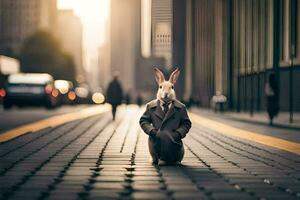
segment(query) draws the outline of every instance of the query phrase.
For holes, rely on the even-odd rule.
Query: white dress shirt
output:
[[[164,107],[163,106],[164,102],[162,101],[160,101],[160,106],[163,111],[164,111]],[[171,101],[168,106],[169,107],[169,111],[173,103],[173,101]]]

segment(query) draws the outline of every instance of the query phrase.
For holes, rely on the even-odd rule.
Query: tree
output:
[[[66,53],[62,54],[62,65],[61,69],[60,74],[57,75],[57,78],[60,79],[64,79],[72,81],[75,85],[76,83],[76,78],[75,63],[73,57],[68,54],[64,54]]]
[[[68,80],[75,81],[75,65],[72,56],[67,54],[62,51],[59,41],[50,33],[46,31],[40,31],[42,30],[36,32],[25,40],[20,54],[21,67],[21,71],[25,72],[34,73],[48,73],[52,75],[56,79],[64,79]]]

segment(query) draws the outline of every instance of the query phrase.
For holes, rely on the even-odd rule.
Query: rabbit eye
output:
[[[172,89],[174,89],[174,86],[171,86]]]
[[[162,89],[162,86],[160,84],[159,88]]]

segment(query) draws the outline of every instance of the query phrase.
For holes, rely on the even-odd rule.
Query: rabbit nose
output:
[[[168,95],[168,93],[164,93],[164,97],[165,99]]]

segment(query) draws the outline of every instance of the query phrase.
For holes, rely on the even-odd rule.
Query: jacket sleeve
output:
[[[139,122],[141,127],[146,134],[150,135],[151,132],[154,128],[152,124],[152,122],[149,109],[147,105],[147,107],[146,110],[142,116],[141,117]]]
[[[180,134],[181,138],[184,138],[188,132],[191,127],[192,124],[189,118],[185,107],[181,110],[181,114],[180,127],[175,131],[178,132]]]

